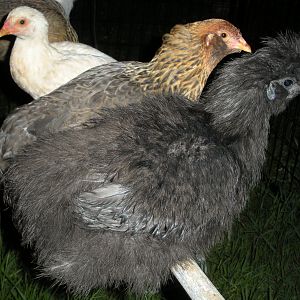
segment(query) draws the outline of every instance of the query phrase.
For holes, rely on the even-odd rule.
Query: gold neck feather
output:
[[[192,101],[197,101],[205,85],[209,75],[220,60],[226,55],[221,51],[216,51],[217,44],[207,47],[204,40],[205,36],[201,37],[194,32],[195,23],[184,25],[177,25],[171,30],[170,34],[165,34],[163,38],[163,44],[154,57],[149,63],[145,64],[143,68],[139,70],[135,73],[134,80],[138,81],[145,91],[149,90],[157,92],[168,93],[174,93],[183,95]],[[222,47],[224,51],[224,44],[222,41]],[[199,31],[199,25],[196,30]]]

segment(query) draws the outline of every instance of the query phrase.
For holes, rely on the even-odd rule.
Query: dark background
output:
[[[230,0],[184,0],[122,0],[77,0],[71,15],[71,21],[78,33],[80,41],[95,46],[119,60],[138,60],[145,61],[150,60],[161,43],[161,36],[170,30],[176,24],[182,24],[210,18],[224,18],[240,28],[245,38],[254,49],[260,46],[259,42],[262,37],[273,36],[278,32],[289,30],[299,31],[300,27],[299,15],[300,11],[300,0],[277,1],[263,0],[259,1],[255,0],[234,1]]]

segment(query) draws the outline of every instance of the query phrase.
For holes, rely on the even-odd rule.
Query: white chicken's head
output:
[[[35,9],[25,6],[21,6],[12,10],[8,15],[0,31],[0,37],[7,35],[14,35],[20,38],[34,38],[44,36],[42,37],[47,37],[48,31],[48,23],[46,19],[43,14],[39,11]]]

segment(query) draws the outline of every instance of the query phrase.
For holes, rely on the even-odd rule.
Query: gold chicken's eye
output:
[[[222,34],[221,32],[221,37],[224,38],[228,37],[227,36],[227,35],[224,31]]]
[[[25,20],[23,19],[22,18],[19,22],[20,25],[24,25],[25,24]]]

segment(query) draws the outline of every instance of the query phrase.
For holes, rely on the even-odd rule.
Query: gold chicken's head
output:
[[[163,43],[152,60],[152,76],[159,79],[160,85],[165,84],[165,89],[171,92],[185,95],[190,100],[195,101],[199,98],[209,76],[218,63],[226,56],[233,53],[242,51],[251,52],[251,48],[242,36],[240,30],[226,20],[220,19],[210,19],[182,25],[180,24],[174,26],[169,33],[163,36]]]
[[[208,19],[203,21],[198,22],[190,23],[186,25],[189,30],[194,38],[196,39],[198,38],[200,42],[207,51],[211,50],[213,52],[219,52],[219,55],[224,57],[224,56],[229,54],[243,51],[247,52],[251,52],[251,48],[242,36],[240,30],[228,21],[221,19]]]

